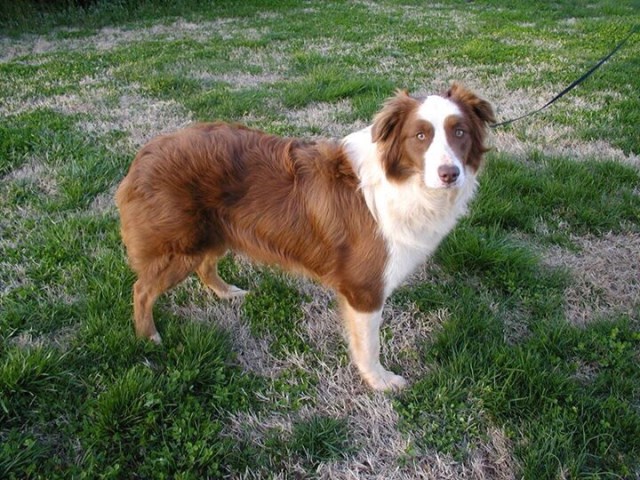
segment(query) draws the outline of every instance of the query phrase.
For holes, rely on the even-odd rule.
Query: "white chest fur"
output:
[[[361,188],[368,206],[377,222],[387,244],[388,258],[385,271],[385,296],[387,296],[434,251],[445,236],[451,231],[459,217],[465,213],[467,204],[472,197],[476,186],[475,175],[471,172],[467,172],[466,180],[459,188],[445,189],[427,188],[418,174],[404,182],[398,183],[389,181],[383,171],[376,146],[371,140],[371,128],[367,127],[346,137],[343,142],[354,168],[359,175]]]

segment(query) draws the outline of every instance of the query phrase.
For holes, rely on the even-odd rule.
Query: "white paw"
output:
[[[160,345],[162,342],[161,336],[156,331],[156,333],[149,337],[149,339],[153,342],[158,345]]]
[[[229,285],[229,288],[222,291],[215,291],[218,297],[222,299],[230,299],[244,297],[249,292],[239,288],[233,285]]]
[[[408,383],[402,376],[394,374],[395,373],[385,370],[383,370],[374,374],[365,375],[365,379],[372,389],[379,391],[385,391],[400,390],[406,387]]]

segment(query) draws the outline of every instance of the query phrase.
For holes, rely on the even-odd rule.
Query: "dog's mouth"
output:
[[[434,185],[425,183],[425,187],[429,190],[436,191],[447,191],[456,190],[462,187],[463,183],[459,180],[454,182],[448,183],[444,182],[440,182]]]
[[[440,186],[438,188],[447,190],[459,188],[461,186],[462,182],[458,181],[448,183],[446,182],[442,182]]]

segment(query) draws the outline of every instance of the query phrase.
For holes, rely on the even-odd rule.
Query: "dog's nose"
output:
[[[460,174],[460,170],[457,166],[451,165],[442,165],[438,167],[438,174],[441,180],[446,184],[451,184],[456,181]]]

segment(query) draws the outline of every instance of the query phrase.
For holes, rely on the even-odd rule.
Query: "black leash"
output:
[[[638,31],[638,25],[635,25],[624,39],[609,53],[604,57],[590,69],[580,77],[574,81],[562,91],[540,108],[513,119],[490,125],[490,128],[495,128],[507,125],[529,116],[533,115],[543,110],[555,102],[584,81],[600,67],[619,50],[621,49],[623,45],[627,42],[632,35]]]

